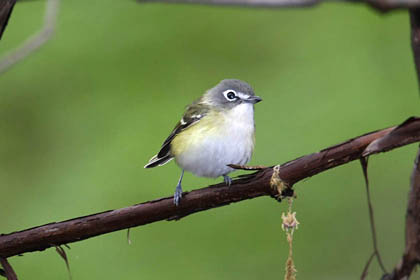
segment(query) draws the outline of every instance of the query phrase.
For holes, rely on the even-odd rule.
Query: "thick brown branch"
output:
[[[4,258],[32,251],[42,250],[51,247],[78,241],[99,235],[119,230],[147,224],[163,220],[175,220],[197,212],[264,195],[272,196],[277,195],[276,190],[270,186],[273,168],[269,167],[257,172],[234,180],[232,186],[228,187],[223,184],[214,185],[209,187],[184,193],[180,206],[176,207],[173,203],[172,196],[120,209],[105,212],[57,223],[53,223],[29,229],[0,236],[0,256]],[[303,179],[314,175],[331,168],[344,164],[361,157],[366,147],[373,141],[388,135],[392,132],[407,127],[401,124],[400,126],[377,131],[347,141],[341,144],[327,148],[319,152],[302,157],[282,165],[279,170],[279,177],[289,186]],[[411,142],[420,141],[420,129],[412,133],[416,136],[411,138]],[[414,123],[420,128],[420,118],[411,118],[409,122],[410,128]],[[392,148],[399,146],[388,141]],[[395,140],[401,141],[400,134]],[[410,144],[406,140],[403,144]]]

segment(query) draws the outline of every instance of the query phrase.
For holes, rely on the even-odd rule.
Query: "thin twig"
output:
[[[48,41],[52,36],[54,32],[56,24],[57,16],[59,8],[59,0],[47,0],[46,5],[45,12],[43,28],[34,35],[29,38],[19,47],[4,56],[0,61],[0,74],[5,72],[20,61],[35,51]]]
[[[376,254],[377,253],[373,252],[366,263],[361,275],[360,279],[363,280],[365,279],[368,273],[369,265],[370,267],[371,262],[375,256]]]
[[[56,246],[56,251],[64,261],[66,266],[69,277],[70,280],[72,280],[72,276],[70,268],[69,262],[66,251],[60,246]]]
[[[377,243],[377,236],[374,218],[373,208],[371,200],[370,190],[369,183],[367,167],[368,167],[368,158],[363,157],[359,159],[361,163],[364,176],[365,182],[367,201],[369,212],[369,217],[371,229],[373,245],[374,249],[374,253],[376,256],[379,264],[384,274],[387,274],[387,272],[380,255]]]
[[[325,2],[331,2],[331,0],[136,0],[141,3],[152,3],[161,2],[175,4],[183,3],[184,4],[218,5],[223,6],[240,6],[256,8],[273,8],[296,7],[304,7],[316,5]],[[381,12],[385,12],[397,9],[404,9],[420,7],[420,0],[344,0],[336,2],[347,2],[367,4],[372,7]]]
[[[8,261],[7,258],[0,257],[0,263],[2,266],[4,270],[4,273],[7,279],[8,280],[16,280],[18,279],[16,274],[12,267]]]

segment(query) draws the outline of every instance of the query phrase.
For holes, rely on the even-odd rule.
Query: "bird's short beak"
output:
[[[254,104],[259,102],[262,101],[262,97],[261,99],[259,96],[249,96],[251,97],[247,98],[247,101],[252,103]]]

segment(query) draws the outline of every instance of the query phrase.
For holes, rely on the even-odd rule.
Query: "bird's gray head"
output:
[[[225,79],[218,84],[214,87],[208,90],[203,97],[203,101],[218,108],[230,109],[240,104],[246,103],[254,104],[263,100],[260,97],[256,96],[251,86],[245,82],[240,80],[234,79]]]

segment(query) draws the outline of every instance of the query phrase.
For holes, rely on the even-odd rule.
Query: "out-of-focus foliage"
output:
[[[419,96],[410,47],[408,15],[404,11],[382,16],[361,5],[331,4],[309,9],[283,9],[273,10],[181,5],[141,5],[133,1],[74,1],[62,1],[56,36],[46,46],[0,77],[0,231],[4,233],[105,210],[122,207],[172,194],[180,172],[174,163],[150,170],[142,168],[179,119],[185,106],[223,78],[239,78],[250,82],[264,101],[256,106],[257,144],[252,164],[270,165],[283,162],[367,132],[400,123],[409,116],[419,114]],[[269,198],[260,198],[197,214],[177,222],[162,222],[131,230],[132,245],[127,245],[126,232],[119,232],[72,244],[68,253],[73,279],[281,279],[288,250],[284,234],[281,230],[281,212],[288,207]],[[301,223],[294,237],[294,256],[299,279],[354,279],[359,276],[372,247],[361,167],[355,162],[314,177],[296,185],[297,199],[293,206]],[[403,250],[405,205],[416,144],[371,157],[369,169],[379,242],[385,264],[390,269],[397,263]],[[10,260],[21,279],[67,279],[66,266],[53,248],[44,252],[30,253]],[[0,54],[4,54],[41,26],[44,1],[17,4],[0,46]],[[187,190],[219,182],[186,174],[183,186]],[[374,262],[369,279],[378,279],[381,274]]]

